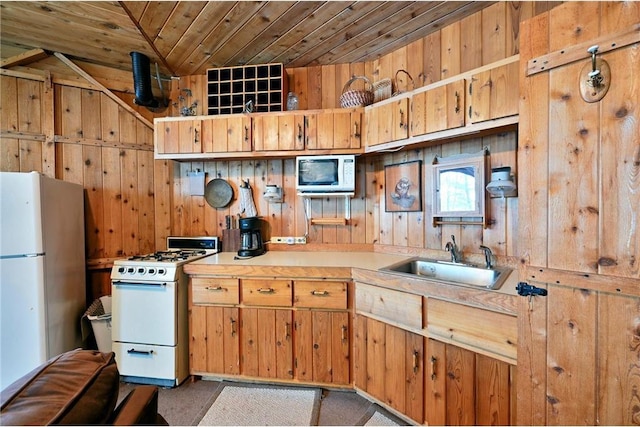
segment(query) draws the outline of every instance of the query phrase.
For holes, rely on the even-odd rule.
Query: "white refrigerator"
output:
[[[84,198],[82,186],[46,177],[36,172],[22,173],[0,171],[0,390],[4,388],[50,358],[69,350],[82,346],[80,322],[86,306],[84,227]]]

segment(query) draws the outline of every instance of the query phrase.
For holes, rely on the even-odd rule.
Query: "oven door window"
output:
[[[177,314],[177,289],[176,282],[158,283],[142,283],[123,281],[113,281],[112,286],[112,341],[146,344],[173,346],[177,344],[176,318]]]

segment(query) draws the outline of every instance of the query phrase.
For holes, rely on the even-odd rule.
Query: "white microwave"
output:
[[[345,192],[355,192],[355,155],[316,155],[314,156],[300,156],[296,157],[296,188],[298,193],[322,193]]]

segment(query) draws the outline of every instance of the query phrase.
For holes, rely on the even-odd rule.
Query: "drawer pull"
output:
[[[128,350],[127,351],[128,354],[149,355],[151,355],[155,352],[152,350],[145,351],[141,350],[137,350],[133,348],[132,348]]]
[[[414,350],[413,355],[413,372],[416,373],[418,372],[419,364],[419,352]]]
[[[257,292],[264,294],[271,294],[275,293],[275,289],[273,288],[261,288],[257,289]]]
[[[432,356],[431,359],[431,378],[434,382],[436,379],[436,373],[437,367],[436,369],[437,358],[434,356]]]
[[[231,331],[231,336],[234,338],[237,332],[236,323],[237,323],[235,319],[231,318],[230,317]]]
[[[312,290],[314,291],[311,291],[311,295],[318,296],[328,296],[329,294],[329,292],[325,290],[320,291],[316,290]]]
[[[207,286],[205,289],[209,291],[221,291],[224,289],[220,286],[212,287]]]

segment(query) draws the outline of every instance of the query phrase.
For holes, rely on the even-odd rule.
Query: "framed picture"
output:
[[[422,210],[422,203],[421,160],[416,160],[399,164],[385,165],[385,212],[410,212]]]

